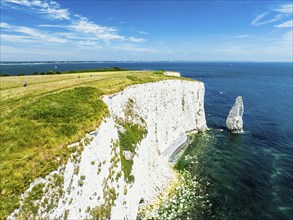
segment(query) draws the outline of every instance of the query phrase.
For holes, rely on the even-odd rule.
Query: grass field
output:
[[[13,210],[19,206],[19,197],[28,187],[31,182],[38,177],[46,175],[57,168],[61,164],[66,162],[71,152],[70,148],[65,147],[69,144],[80,140],[86,133],[91,131],[98,127],[102,120],[108,113],[107,107],[101,100],[102,95],[115,93],[122,90],[128,86],[134,84],[153,82],[166,79],[174,79],[174,77],[166,76],[157,72],[133,71],[97,72],[52,75],[45,75],[0,77],[1,84],[0,89],[1,126],[0,135],[1,139],[0,152],[0,177],[1,181],[0,190],[0,219],[7,217]],[[29,86],[22,87],[25,80]]]

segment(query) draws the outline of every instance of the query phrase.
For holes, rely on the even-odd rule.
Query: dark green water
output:
[[[290,161],[279,161],[285,156],[268,152],[261,152],[251,149],[250,150],[242,148],[245,137],[231,134],[226,131],[211,130],[204,134],[195,135],[195,139],[180,158],[176,167],[180,170],[186,170],[191,174],[194,179],[201,180],[201,187],[205,189],[205,198],[211,205],[210,209],[204,209],[202,214],[198,215],[198,210],[202,207],[194,206],[189,209],[190,214],[182,217],[190,217],[206,219],[290,219],[292,212],[292,193],[291,183],[284,176],[280,168],[282,164]],[[273,167],[264,167],[269,163]],[[205,182],[211,183],[206,186]],[[197,216],[192,214],[197,212]]]

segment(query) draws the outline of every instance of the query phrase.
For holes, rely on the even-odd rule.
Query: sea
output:
[[[292,120],[293,86],[292,63],[270,62],[140,62],[109,62],[2,62],[0,66],[2,74],[16,75],[21,74],[30,74],[34,72],[61,71],[116,67],[128,69],[147,70],[168,70],[179,71],[182,76],[203,81],[205,85],[205,112],[209,130],[204,133],[194,135],[192,143],[182,152],[177,162],[181,164],[180,168],[197,178],[204,178],[210,185],[205,187],[205,194],[210,204],[208,211],[202,210],[201,215],[194,216],[193,213],[198,213],[197,203],[187,209],[185,214],[181,215],[182,219],[259,219],[286,220],[293,219],[293,141]],[[237,96],[242,96],[244,104],[244,134],[232,134],[225,128],[225,122],[231,108]]]

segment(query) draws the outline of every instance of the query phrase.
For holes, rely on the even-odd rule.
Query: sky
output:
[[[268,0],[242,1],[233,0],[225,1],[214,0],[198,1],[130,1],[58,0],[1,0],[1,46],[1,61],[282,61],[292,62],[292,53],[293,6],[292,1],[272,1]]]

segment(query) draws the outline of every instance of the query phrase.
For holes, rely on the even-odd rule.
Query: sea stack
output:
[[[244,111],[243,100],[241,96],[238,96],[236,99],[234,104],[231,109],[227,118],[226,123],[227,129],[233,133],[243,133],[243,122],[242,118]]]

